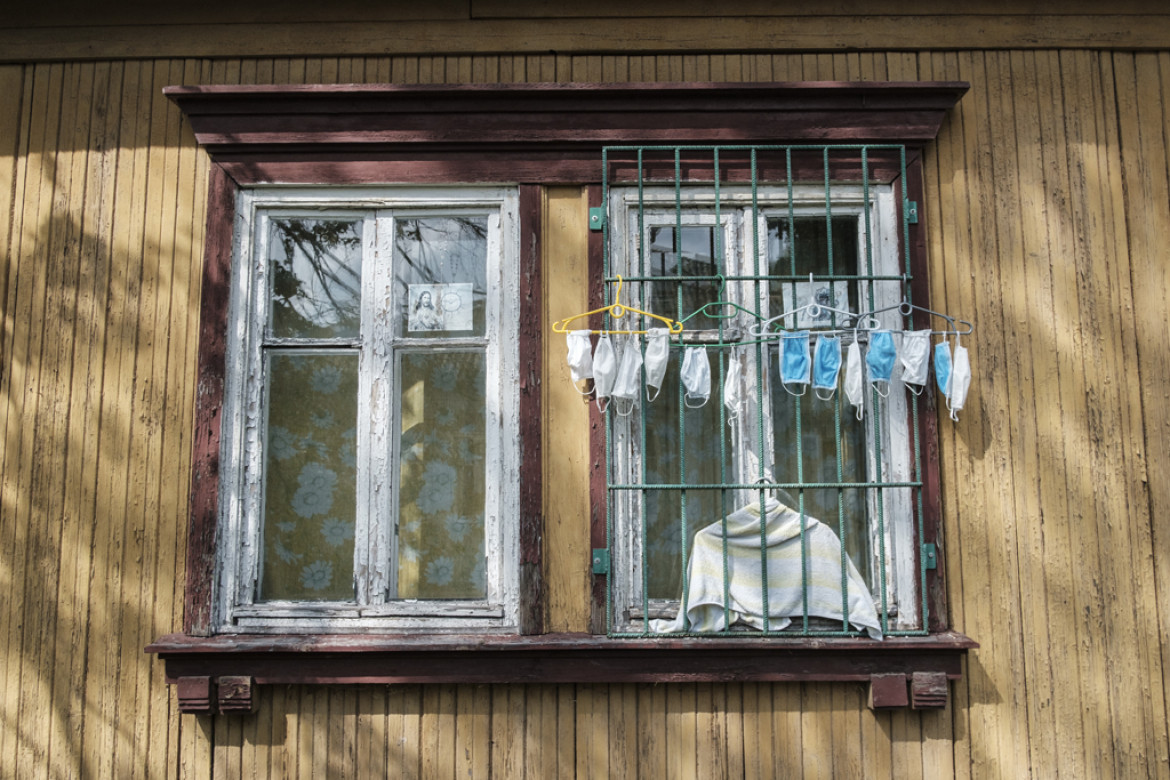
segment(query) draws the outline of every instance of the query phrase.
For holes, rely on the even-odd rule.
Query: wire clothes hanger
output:
[[[760,315],[736,303],[723,299],[723,295],[726,284],[724,277],[720,274],[718,277],[720,285],[718,291],[719,299],[705,304],[681,319],[679,323],[684,323],[701,314],[711,319],[732,319],[737,316],[737,312],[741,312],[758,321],[763,319]],[[730,307],[731,311],[726,311],[726,307]]]
[[[784,319],[806,311],[815,319],[819,319],[826,313],[838,314],[847,322],[851,320],[856,321],[853,327],[844,326],[816,331],[820,333],[837,332],[852,332],[858,330],[872,331],[880,328],[880,323],[867,313],[859,314],[817,303],[809,303],[766,320],[749,330],[752,336],[765,337],[780,335],[785,329],[781,325],[781,330],[775,331],[769,329],[772,324]],[[868,318],[869,322],[862,322]]]
[[[931,330],[932,335],[950,335],[963,336],[972,334],[975,326],[970,322],[947,315],[904,301],[900,303],[866,312],[857,316],[873,318],[876,314],[897,310],[903,317],[909,317],[915,310],[920,311],[947,321],[951,327],[947,330],[937,331]],[[959,330],[957,323],[967,326],[965,330]]]
[[[672,319],[623,304],[620,300],[621,289],[623,284],[622,275],[617,275],[617,288],[615,292],[615,298],[612,304],[566,318],[553,323],[552,330],[557,333],[569,333],[568,324],[573,321],[601,313],[608,313],[613,319],[620,319],[629,314],[640,315],[664,322],[670,334],[677,334],[683,331],[683,324]],[[588,331],[594,334],[646,334],[648,330],[635,330],[601,329]]]
[[[861,314],[815,302],[811,302],[773,317],[749,329],[749,333],[758,338],[769,338],[777,336],[788,329],[781,325],[779,330],[769,330],[770,326],[780,321],[807,311],[815,319],[820,319],[827,313],[839,315],[845,320],[839,326],[835,325],[827,329],[818,329],[817,332],[822,334],[855,332],[859,330],[871,331],[880,328],[880,323],[866,313]],[[809,273],[809,285],[814,284],[813,274]],[[845,325],[850,321],[855,321],[851,328]],[[863,322],[867,317],[871,321]]]

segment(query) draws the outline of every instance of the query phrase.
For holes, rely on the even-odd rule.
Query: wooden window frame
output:
[[[517,472],[517,446],[509,434],[517,425],[514,386],[518,356],[516,337],[518,199],[515,186],[263,187],[242,192],[237,203],[234,267],[236,310],[229,319],[236,324],[227,352],[228,376],[223,414],[221,501],[228,498],[217,520],[223,544],[219,545],[218,591],[213,619],[213,633],[347,633],[376,630],[391,631],[517,633],[519,628],[516,574],[518,554],[516,481],[504,478]],[[263,508],[261,491],[248,489],[248,471],[255,482],[264,480],[261,451],[266,424],[263,372],[265,350],[305,348],[306,339],[281,339],[268,332],[268,271],[264,264],[267,222],[291,215],[352,219],[363,222],[363,327],[366,333],[343,344],[359,361],[359,404],[358,439],[393,440],[393,424],[402,407],[398,382],[382,383],[380,402],[368,401],[374,393],[373,375],[392,375],[396,355],[417,353],[420,344],[390,325],[394,317],[373,291],[393,285],[394,260],[375,261],[376,254],[390,258],[389,238],[380,234],[401,218],[472,213],[482,216],[491,227],[485,245],[488,286],[484,332],[467,336],[456,332],[426,339],[427,347],[474,349],[492,369],[485,384],[485,464],[484,531],[487,542],[486,591],[479,599],[383,599],[380,593],[396,582],[391,524],[397,520],[395,461],[356,448],[356,507],[354,583],[356,589],[352,602],[256,601],[256,582],[260,580],[260,542]],[[362,428],[380,423],[383,429],[377,438]],[[336,351],[337,339],[324,345]],[[386,489],[374,490],[375,481]]]
[[[145,649],[164,660],[167,682],[177,684],[180,709],[189,712],[250,710],[255,685],[311,683],[486,682],[609,682],[853,680],[871,682],[872,706],[945,706],[947,680],[960,677],[963,655],[976,643],[946,627],[942,555],[927,581],[931,620],[929,636],[867,639],[608,639],[595,617],[591,634],[545,635],[541,583],[542,489],[540,423],[541,341],[541,187],[553,185],[588,185],[590,206],[601,206],[601,148],[610,144],[900,143],[909,147],[908,196],[922,202],[921,150],[934,139],[946,113],[969,88],[964,82],[892,83],[803,82],[758,84],[633,84],[181,86],[163,90],[180,108],[210,160],[183,631],[161,637]],[[262,184],[358,185],[387,184],[512,184],[519,189],[520,234],[519,429],[520,633],[513,635],[213,634],[221,428],[235,209],[240,189]],[[926,499],[933,504],[922,541],[941,544],[936,434],[927,431]],[[589,521],[595,547],[604,547],[604,456],[591,458],[592,515]],[[600,300],[601,233],[589,235],[592,299]],[[911,254],[916,278],[925,279],[925,236],[922,228],[913,232]],[[594,577],[594,604],[604,603],[605,578]]]
[[[887,602],[892,608],[890,629],[911,631],[922,629],[917,555],[912,547],[917,535],[908,492],[885,497],[887,554],[870,565],[885,565],[888,582]],[[647,231],[652,226],[675,226],[675,192],[669,184],[656,187],[610,189],[611,272],[633,277],[638,275],[633,259],[638,220]],[[783,185],[759,184],[757,192],[724,186],[720,194],[727,273],[731,276],[750,275],[750,219],[759,220],[762,235],[768,218],[785,218],[789,192]],[[614,544],[611,550],[612,629],[616,633],[642,633],[641,617],[623,617],[625,610],[641,607],[641,583],[636,573],[641,565],[638,538],[641,532],[635,502],[615,502],[611,522]],[[870,183],[869,195],[874,205],[871,230],[875,247],[873,251],[875,274],[898,275],[902,273],[900,188],[892,182]],[[864,425],[867,442],[863,455],[872,461],[875,448],[880,450],[882,463],[902,473],[902,479],[912,479],[912,421],[905,390],[890,393],[880,419],[887,435],[879,442],[873,440],[873,426]],[[617,417],[612,420],[611,443],[614,451],[623,451],[614,481],[630,483],[639,482],[639,417],[636,411],[628,417]],[[715,197],[709,183],[682,184],[682,223],[714,226]],[[861,186],[837,180],[831,185],[833,217],[854,217],[859,249],[865,245]],[[744,441],[751,442],[755,435],[756,417],[752,407],[758,367],[752,349],[742,349],[748,366],[740,383],[745,411],[736,424]],[[791,193],[798,217],[824,219],[825,184],[818,182],[795,185]],[[879,532],[875,497],[870,496],[864,528],[877,550]],[[876,304],[885,307],[903,301],[889,286],[881,285]],[[651,600],[651,606],[668,610],[654,616],[672,618],[679,601]],[[752,468],[736,473],[734,467],[729,481],[751,483],[756,476]],[[712,356],[712,387],[718,387],[715,360]],[[743,444],[755,455],[758,443]],[[773,448],[765,434],[764,449]],[[932,402],[925,414],[934,417]],[[643,207],[643,217],[636,216],[639,205]],[[634,292],[627,292],[627,299],[636,300]],[[763,317],[775,315],[777,311],[765,311]],[[763,456],[766,464],[775,453]],[[927,292],[916,287],[915,296]]]

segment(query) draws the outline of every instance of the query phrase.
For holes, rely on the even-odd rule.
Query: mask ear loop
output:
[[[629,405],[626,411],[622,412],[623,404],[617,401],[612,402],[616,414],[620,417],[625,418],[631,416],[636,406],[634,399],[620,399],[621,400],[629,400]]]

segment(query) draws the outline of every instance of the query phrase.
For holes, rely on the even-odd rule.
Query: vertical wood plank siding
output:
[[[0,776],[11,777],[701,777],[1170,777],[1170,472],[1170,53],[1033,50],[847,54],[523,55],[303,59],[111,61],[0,66],[0,442]],[[860,684],[311,687],[263,689],[259,713],[245,717],[182,717],[145,643],[180,626],[208,161],[160,87],[181,83],[886,80],[968,80],[972,85],[926,156],[926,203],[933,303],[978,323],[970,346],[976,378],[961,422],[941,424],[948,599],[955,627],[980,641],[944,712],[872,712]],[[562,632],[588,627],[588,414],[563,375],[563,346],[550,338],[545,353],[545,494],[548,627]],[[560,187],[544,196],[546,317],[584,306],[584,192]]]

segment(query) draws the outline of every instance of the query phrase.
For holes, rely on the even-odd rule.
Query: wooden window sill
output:
[[[178,686],[182,712],[252,710],[254,686],[288,684],[514,683],[763,682],[829,681],[871,682],[873,706],[946,706],[946,680],[960,678],[962,656],[979,644],[959,633],[947,632],[921,637],[894,637],[879,641],[862,638],[698,639],[693,638],[613,639],[587,634],[550,634],[535,636],[271,635],[163,636],[144,649],[164,660],[167,682]]]

